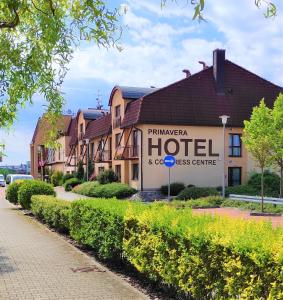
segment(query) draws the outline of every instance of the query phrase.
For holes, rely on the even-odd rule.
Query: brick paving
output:
[[[274,217],[266,216],[250,216],[249,211],[245,211],[235,208],[228,208],[224,207],[222,208],[218,208],[198,209],[194,209],[193,212],[195,214],[209,214],[222,216],[226,216],[234,218],[238,218],[248,220],[246,219],[257,221],[267,221],[272,223],[273,227],[275,227],[279,226],[283,227],[283,216],[272,216]]]
[[[78,300],[83,299],[104,300],[108,299],[123,300],[131,299],[136,300],[151,299],[137,290],[119,277],[102,267],[94,260],[83,253],[61,238],[61,237],[47,229],[46,227],[13,208],[4,198],[4,194],[3,189],[0,189],[0,299],[5,300],[30,299],[47,300],[74,299]],[[104,272],[74,273],[71,268],[85,267],[96,265],[101,270],[107,270]]]

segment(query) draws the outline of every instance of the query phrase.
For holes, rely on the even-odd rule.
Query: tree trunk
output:
[[[283,198],[283,159],[281,159],[280,166],[280,198]]]
[[[264,175],[263,171],[264,171],[262,167],[261,169],[261,212],[265,211],[264,210]]]

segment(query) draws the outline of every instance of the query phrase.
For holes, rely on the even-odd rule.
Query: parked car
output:
[[[0,187],[5,187],[5,180],[3,175],[1,173],[0,175]]]
[[[34,179],[33,176],[29,175],[21,174],[9,174],[8,176],[7,174],[6,180],[6,184],[9,184],[15,182],[17,180],[32,180]]]

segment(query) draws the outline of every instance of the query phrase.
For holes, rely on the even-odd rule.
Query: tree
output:
[[[272,128],[272,122],[271,111],[265,104],[264,99],[262,99],[259,106],[253,108],[253,111],[251,116],[250,121],[244,121],[244,126],[243,135],[242,139],[247,149],[251,154],[257,165],[261,171],[261,207],[262,213],[264,208],[264,169],[272,164],[272,154],[270,145],[270,141]]]
[[[274,103],[274,105],[273,109],[271,113],[272,117],[273,127],[271,139],[270,143],[271,145],[273,154],[274,162],[280,169],[280,198],[282,198],[283,196],[283,94],[279,94],[279,95]]]
[[[84,174],[83,161],[81,160],[79,160],[78,163],[77,175],[75,176],[79,179],[82,180],[84,179]]]

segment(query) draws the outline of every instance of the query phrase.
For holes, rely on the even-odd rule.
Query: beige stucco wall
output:
[[[222,127],[188,126],[146,125],[140,125],[139,127],[143,132],[143,157],[142,161],[143,177],[143,186],[145,190],[158,189],[162,185],[168,183],[168,169],[162,164],[162,160],[166,154],[164,148],[167,139],[176,139],[168,143],[167,151],[174,154],[176,148],[176,143],[179,144],[179,151],[174,155],[177,160],[177,164],[171,170],[171,182],[182,182],[187,185],[192,184],[198,186],[210,186],[212,187],[221,186],[222,182],[223,166],[223,134]],[[226,185],[228,181],[228,167],[242,167],[242,184],[246,180],[248,172],[248,163],[247,152],[242,145],[242,157],[236,158],[232,157],[228,157],[228,139],[229,133],[242,133],[242,128],[226,128],[226,145],[225,156],[226,166],[225,170],[226,176]],[[151,139],[153,145],[158,145],[158,139],[161,139],[161,153],[156,149],[152,149],[152,154],[149,153],[149,139]],[[163,129],[176,131],[163,135],[159,132],[153,131]],[[186,143],[188,147],[188,153],[185,153],[185,147]],[[181,141],[181,139],[190,139],[190,142]],[[196,145],[201,148],[195,150]],[[208,152],[211,147],[211,153]],[[209,142],[212,145],[209,147]]]

